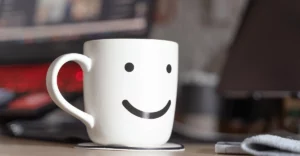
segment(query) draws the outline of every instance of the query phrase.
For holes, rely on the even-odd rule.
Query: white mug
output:
[[[171,41],[148,39],[103,39],[84,42],[84,55],[72,53],[63,55],[54,60],[48,70],[46,83],[49,94],[55,103],[63,110],[80,120],[86,125],[88,134],[91,140],[95,143],[103,145],[114,145],[134,147],[148,147],[159,146],[166,143],[169,139],[172,131],[174,119],[177,90],[178,72],[178,44]],[[84,98],[85,112],[76,108],[64,99],[57,86],[57,76],[61,67],[68,61],[75,61],[80,65],[84,72],[84,90],[83,88]]]

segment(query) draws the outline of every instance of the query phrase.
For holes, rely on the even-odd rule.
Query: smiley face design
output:
[[[122,104],[127,111],[136,116],[140,118],[149,119],[155,119],[160,117],[164,115],[169,109],[171,105],[171,100],[168,100],[166,104],[163,108],[158,111],[152,112],[145,112],[138,109],[133,106],[129,101],[130,100],[124,99],[122,102]],[[134,67],[133,63],[129,63],[131,62],[125,64],[125,70],[128,72],[132,72],[134,71]],[[170,74],[172,71],[172,67],[169,63],[166,67],[166,73]]]

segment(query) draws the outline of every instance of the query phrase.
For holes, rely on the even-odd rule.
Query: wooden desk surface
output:
[[[190,156],[211,156],[218,155],[214,153],[214,145],[196,144],[186,144],[185,146],[186,150],[182,152],[137,152],[111,151],[97,150],[93,150],[73,148],[75,146],[71,144],[64,144],[51,142],[37,141],[13,138],[0,136],[0,156],[36,156],[40,155],[45,156],[103,156],[149,156]]]

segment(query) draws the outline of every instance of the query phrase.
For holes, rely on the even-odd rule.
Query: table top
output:
[[[156,156],[154,155],[161,156],[212,156],[216,155],[214,152],[214,145],[210,144],[185,144],[185,151],[177,152],[156,152],[150,151],[152,152],[140,151],[141,152],[133,151],[116,151],[96,150],[86,149],[74,148],[74,144],[65,144],[61,143],[31,140],[22,139],[0,136],[0,155],[6,156],[36,156],[40,155],[47,156],[102,156],[100,155],[109,156]]]

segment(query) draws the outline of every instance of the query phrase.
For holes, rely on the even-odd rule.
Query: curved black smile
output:
[[[129,101],[127,100],[123,100],[122,103],[123,105],[129,112],[138,117],[148,119],[155,119],[160,117],[164,115],[168,110],[171,104],[171,101],[169,100],[166,106],[162,109],[156,112],[145,112],[138,109],[131,105]]]

